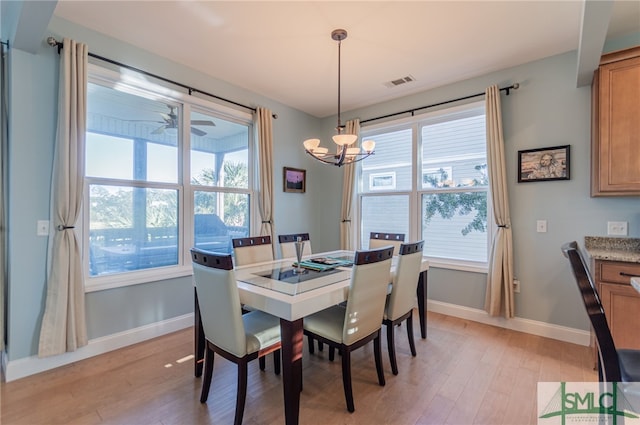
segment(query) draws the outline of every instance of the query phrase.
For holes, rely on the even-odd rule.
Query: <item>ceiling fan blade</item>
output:
[[[191,125],[211,126],[216,126],[216,125],[213,121],[207,120],[191,120]]]
[[[161,126],[155,130],[150,133],[152,134],[163,134],[165,130],[166,126],[167,125],[163,125]]]
[[[201,130],[194,127],[191,127],[191,132],[195,135],[199,136],[203,136],[207,134],[207,133]]]

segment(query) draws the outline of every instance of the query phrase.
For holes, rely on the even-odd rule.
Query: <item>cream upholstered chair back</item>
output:
[[[270,261],[274,260],[273,253],[273,249],[270,236],[255,236],[257,237],[252,237],[232,239],[235,261],[235,266],[241,266],[249,264]]]
[[[303,256],[307,256],[312,255],[312,252],[310,240],[309,233],[300,233],[296,234],[279,235],[278,238],[281,251],[281,258],[296,258],[295,242],[299,236],[303,242],[304,240]]]
[[[351,274],[351,280],[345,314],[342,339],[344,344],[350,345],[380,329],[383,317],[386,297],[390,280],[390,273],[393,250],[390,246],[382,249],[365,251],[356,251],[354,259],[354,264]]]
[[[369,249],[376,249],[387,246],[394,246],[394,251],[393,255],[397,255],[401,244],[405,241],[405,234],[401,233],[391,233],[371,232],[369,242]]]
[[[392,290],[387,300],[385,315],[388,320],[395,320],[414,308],[417,300],[416,293],[421,266],[424,243],[424,241],[420,241],[415,243],[401,244],[399,252],[398,261],[396,267],[396,272],[393,279]]]
[[[247,355],[247,345],[239,295],[234,273],[231,255],[218,254],[200,251],[195,248],[191,250],[192,256],[193,276],[200,309],[203,330],[206,338],[217,346],[239,357]]]

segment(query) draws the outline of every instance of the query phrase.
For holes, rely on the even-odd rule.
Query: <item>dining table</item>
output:
[[[304,317],[343,302],[347,300],[354,251],[339,250],[308,255],[302,258],[301,264],[304,268],[296,267],[296,258],[287,258],[241,266],[234,269],[241,303],[253,309],[260,310],[280,318],[281,338],[282,373],[284,401],[285,425],[296,425],[299,421],[300,395],[302,388],[303,324]],[[194,286],[195,377],[202,376],[205,347],[205,338],[200,316],[200,307]],[[417,299],[421,336],[426,339],[426,303],[428,260],[423,257],[417,287]],[[389,280],[391,285],[397,262],[397,256],[393,256]]]

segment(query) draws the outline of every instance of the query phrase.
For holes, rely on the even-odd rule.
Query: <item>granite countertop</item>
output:
[[[599,237],[585,236],[585,248],[588,253],[593,259],[640,263],[640,238]]]

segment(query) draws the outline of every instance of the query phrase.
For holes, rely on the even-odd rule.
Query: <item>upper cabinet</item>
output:
[[[591,196],[633,196],[640,195],[640,46],[603,55],[599,67],[595,72],[592,87],[592,143]]]

